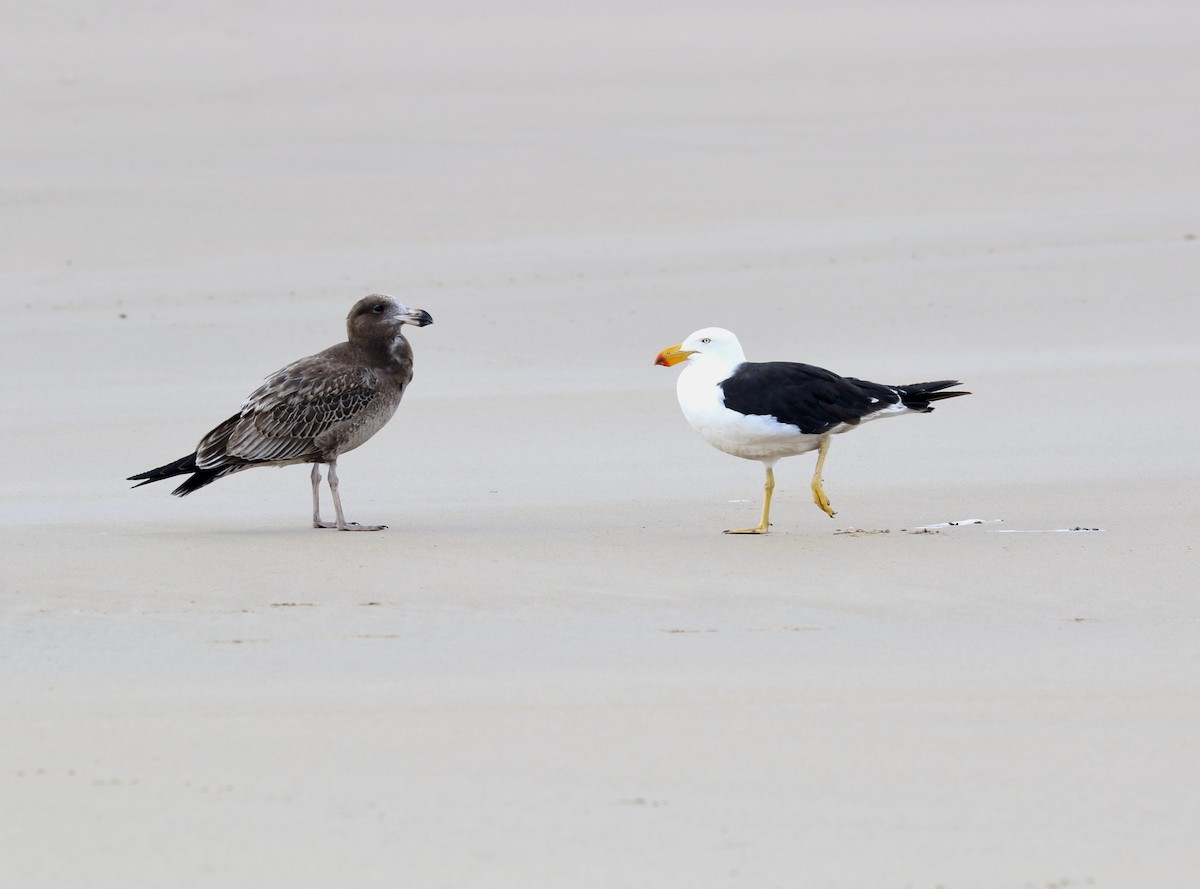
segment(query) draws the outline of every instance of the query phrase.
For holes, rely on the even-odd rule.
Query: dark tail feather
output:
[[[895,387],[899,393],[903,404],[911,410],[922,412],[929,412],[933,410],[929,402],[972,394],[966,391],[941,391],[953,386],[961,385],[960,381],[950,380],[916,383]]]
[[[171,493],[177,496],[185,496],[243,467],[234,465],[207,469],[199,469],[196,462],[196,454],[191,454],[169,464],[129,477],[128,480],[140,482],[137,487],[177,476],[192,473],[191,477],[187,479]]]
[[[250,464],[230,465],[197,471],[171,492],[176,496],[185,496],[227,475],[245,468]]]
[[[192,473],[191,477],[186,480],[171,493],[177,496],[184,496],[223,477],[252,465],[227,456],[223,456],[224,465],[200,469],[197,463],[197,457],[204,452],[206,461],[211,461],[214,455],[223,455],[230,436],[240,418],[239,413],[230,418],[207,434],[194,453],[166,465],[132,476],[128,480],[140,482],[136,487],[180,475]]]
[[[180,475],[198,471],[195,452],[169,464],[131,476],[127,480],[141,482],[137,487]]]

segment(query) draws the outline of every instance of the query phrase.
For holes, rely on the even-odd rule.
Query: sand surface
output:
[[[891,887],[1193,887],[1200,871],[1200,468],[1195,401],[1200,372],[1200,7],[1193,3],[516,3],[324,3],[90,4],[75,1],[10,8],[0,35],[4,476],[0,480],[0,882],[10,887]],[[275,367],[339,341],[349,305],[375,289],[432,312],[436,325],[411,332],[417,375],[395,421],[339,465],[348,517],[392,526],[377,535],[312,530],[305,468],[248,472],[180,501],[163,484],[130,492],[124,477],[183,455]],[[879,422],[835,441],[824,474],[838,517],[829,520],[809,500],[810,455],[780,464],[771,536],[730,538],[719,532],[757,519],[761,467],[714,452],[687,428],[674,399],[675,372],[651,366],[657,350],[708,324],[734,328],[752,358],[801,360],[888,384],[957,376],[975,393],[926,415]]]

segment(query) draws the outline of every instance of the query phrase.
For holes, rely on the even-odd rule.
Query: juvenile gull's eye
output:
[[[384,306],[381,304],[377,304],[372,307],[372,312],[376,314],[381,314],[384,310]]]

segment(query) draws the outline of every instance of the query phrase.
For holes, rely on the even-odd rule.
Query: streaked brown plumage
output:
[[[346,523],[340,500],[336,467],[338,457],[368,441],[393,416],[413,375],[412,351],[401,330],[405,324],[424,326],[433,323],[428,311],[408,308],[386,294],[372,294],[357,302],[347,317],[347,341],[295,362],[277,371],[246,399],[240,411],[204,436],[194,452],[170,464],[129,477],[144,484],[191,473],[172,493],[178,496],[186,495],[225,476],[253,467],[312,463],[313,527],[346,530],[380,530],[387,526]],[[335,522],[321,521],[319,505],[320,463],[328,464],[328,479],[336,514]]]

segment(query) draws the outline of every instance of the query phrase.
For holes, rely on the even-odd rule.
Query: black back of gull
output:
[[[669,367],[687,362],[677,381],[677,398],[687,420],[708,443],[731,455],[762,462],[765,470],[763,505],[759,525],[725,532],[735,534],[763,534],[769,531],[775,464],[780,459],[816,450],[818,455],[811,485],[814,503],[831,518],[835,513],[823,488],[822,471],[832,435],[847,432],[870,420],[907,413],[933,412],[932,402],[971,394],[964,391],[944,391],[960,383],[947,380],[892,386],[840,375],[820,367],[796,362],[748,362],[737,336],[725,329],[712,327],[696,331],[684,341],[661,351],[654,363]]]

